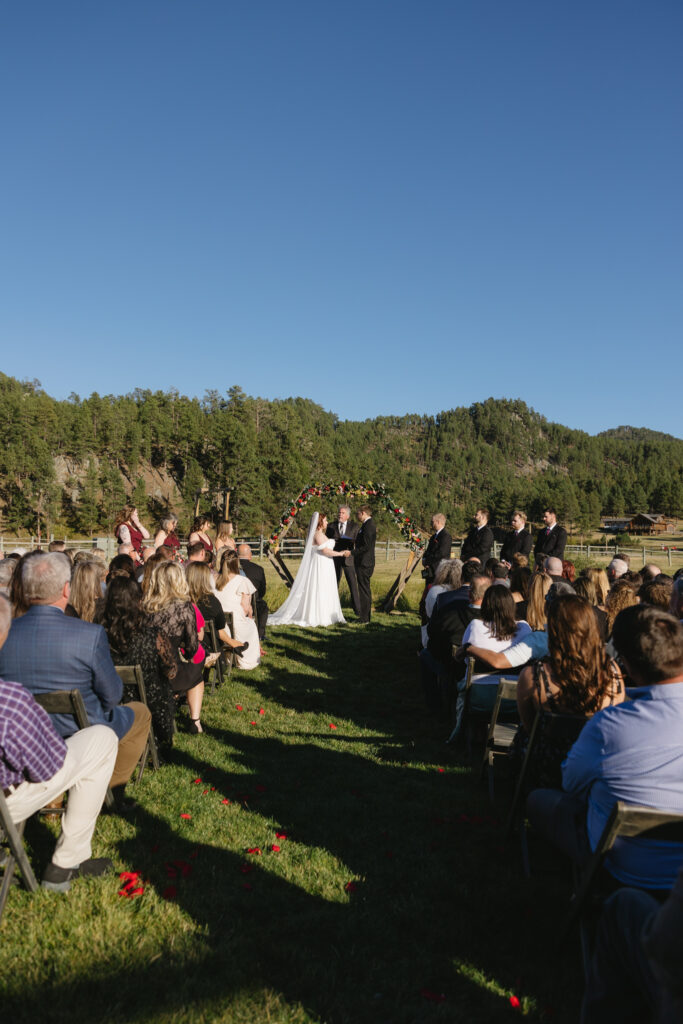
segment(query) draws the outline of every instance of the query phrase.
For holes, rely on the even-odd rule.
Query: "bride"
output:
[[[338,552],[334,551],[335,540],[326,537],[327,516],[315,512],[310,524],[302,561],[288,597],[276,613],[269,616],[268,625],[295,625],[308,627],[327,626],[337,623],[345,623],[341,608],[333,559],[350,557],[351,551]]]

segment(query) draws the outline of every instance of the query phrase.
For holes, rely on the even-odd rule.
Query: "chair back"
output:
[[[32,694],[35,700],[48,714],[66,714],[74,717],[79,729],[88,728],[90,724],[81,693],[77,688],[72,690],[52,691]]]
[[[123,686],[131,688],[140,702],[149,707],[141,664],[114,666]],[[152,770],[157,770],[160,764],[154,731],[154,727],[152,722],[148,735],[138,766],[137,783],[141,780],[147,761],[151,760]]]

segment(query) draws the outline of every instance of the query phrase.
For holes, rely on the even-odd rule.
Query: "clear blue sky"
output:
[[[411,412],[432,414],[489,397],[521,397],[548,418],[593,432],[626,422],[681,434],[681,327],[683,320],[683,5],[680,0],[550,3],[545,0],[403,2],[399,0],[195,0],[121,0],[103,3],[38,0],[3,5],[0,20],[1,157],[0,162],[0,369],[16,377],[37,377],[54,397],[175,387],[194,396],[235,384],[266,399],[302,394],[348,420]]]

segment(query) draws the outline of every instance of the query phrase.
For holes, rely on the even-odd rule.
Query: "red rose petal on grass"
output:
[[[240,867],[240,869],[241,873],[245,874],[249,873],[253,870],[253,866],[247,863],[243,863]]]
[[[198,857],[199,851],[198,849],[194,849],[189,855],[190,859],[194,859]]]
[[[122,880],[127,880],[130,884],[130,882],[137,881],[141,876],[140,872],[134,872],[124,871],[119,874],[119,878]]]
[[[181,813],[180,815],[181,819],[190,820],[192,816],[188,813]]]
[[[123,896],[129,898],[134,898],[140,896],[144,894],[144,887],[140,886],[134,887],[133,885],[129,885],[119,890],[118,895]]]
[[[288,837],[286,833],[282,831],[276,831],[275,835],[277,839],[279,839],[286,840]]]
[[[273,844],[271,847],[272,852],[280,852],[281,848],[279,845]]]
[[[175,866],[167,862],[166,867],[166,872],[168,877],[172,879],[177,877],[177,870]]]
[[[445,771],[446,770],[442,767],[440,767],[436,770],[440,773],[444,773]]]
[[[509,998],[509,1002],[512,1008],[517,1009],[521,1009],[521,1003],[519,999],[515,994]]]
[[[192,866],[185,861],[180,859],[173,862],[181,873],[183,877],[189,877],[193,870]]]
[[[246,882],[242,884],[242,888],[245,890],[250,891],[252,890],[252,886],[250,883]]]
[[[239,704],[237,704],[236,706],[235,704],[236,710],[241,711],[243,710],[243,706]]]
[[[177,890],[175,886],[167,886],[162,892],[162,898],[168,900],[172,900],[176,898],[177,894]]]
[[[212,792],[216,790],[216,787],[215,786],[211,786],[211,790]]]
[[[357,891],[358,887],[357,883],[353,881],[348,881],[344,888],[346,892],[352,893]]]
[[[328,727],[332,730],[336,730],[337,728],[337,727],[334,723],[330,723]]]
[[[206,795],[209,791],[208,789],[205,789],[202,794],[202,795]]]
[[[434,1002],[441,1003],[446,1001],[446,997],[444,993],[437,993],[425,988],[420,990],[420,995],[425,999]]]
[[[227,805],[231,803],[231,802],[229,799],[225,798],[221,801],[222,804]]]
[[[197,785],[201,784],[202,780],[203,779],[199,778],[199,777],[193,780],[195,785]]]
[[[252,721],[251,720],[250,725],[254,726],[256,725],[256,721]]]
[[[259,847],[252,847],[254,848],[249,848],[247,849],[247,853],[253,855],[261,855],[262,851]]]
[[[258,713],[260,714],[258,715],[265,715],[265,710],[262,708],[260,708]]]

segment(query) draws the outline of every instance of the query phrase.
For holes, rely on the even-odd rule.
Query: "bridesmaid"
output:
[[[136,561],[141,561],[142,541],[148,539],[150,535],[139,519],[137,508],[129,503],[117,514],[114,529],[114,533],[119,544],[119,548],[123,545],[130,545],[133,549]]]
[[[206,551],[213,555],[214,547],[212,542],[207,532],[211,528],[212,522],[206,515],[198,515],[194,520],[188,543],[190,545],[200,542]]]

